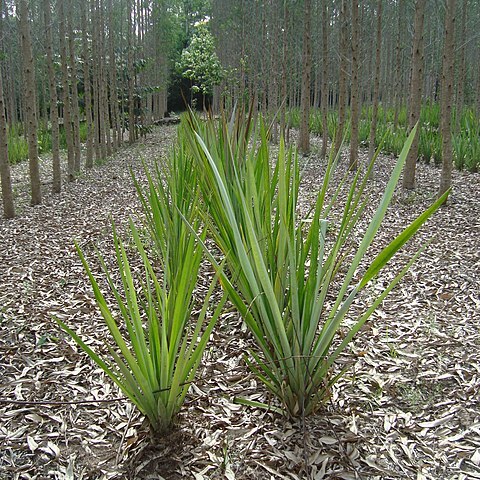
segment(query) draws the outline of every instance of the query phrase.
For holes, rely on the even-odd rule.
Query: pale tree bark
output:
[[[340,36],[339,53],[340,57],[339,68],[338,93],[338,123],[335,136],[334,147],[335,154],[337,154],[342,144],[346,117],[347,90],[348,40],[348,33],[349,29],[348,24],[349,21],[348,14],[347,0],[341,0],[340,15]]]
[[[271,14],[272,22],[272,35],[271,54],[270,56],[271,60],[270,89],[268,97],[269,108],[270,114],[270,118],[275,119],[273,123],[272,138],[273,143],[278,143],[278,123],[275,117],[278,112],[278,80],[279,62],[278,47],[280,44],[280,16],[278,15],[279,11],[277,7],[275,0],[272,4],[272,10]]]
[[[19,28],[21,40],[22,58],[24,81],[25,115],[27,136],[28,140],[29,164],[31,187],[31,201],[32,205],[37,205],[41,203],[41,188],[38,153],[37,132],[36,101],[36,86],[34,64],[31,39],[27,0],[17,0],[17,10],[19,18]]]
[[[2,72],[2,65],[3,51],[0,50],[0,176],[2,197],[4,217],[8,219],[13,218],[15,214],[10,168],[8,153],[7,134],[7,126],[5,112]],[[3,39],[3,21],[1,12],[3,12],[3,0],[0,0],[0,39]]]
[[[105,140],[106,137],[105,132],[104,98],[103,97],[104,89],[102,73],[103,69],[103,61],[101,44],[103,31],[101,24],[99,0],[92,0],[92,39],[93,57],[95,58],[94,69],[94,92],[95,114],[95,133],[96,137],[95,150],[97,160],[106,158],[107,154],[107,150]]]
[[[426,0],[417,0],[415,6],[414,29],[411,70],[409,112],[409,131],[411,131],[420,118],[422,98],[424,73],[424,21]],[[415,188],[415,182],[416,164],[418,156],[418,145],[421,125],[419,124],[416,134],[407,157],[403,177],[403,189],[411,189]]]
[[[467,35],[466,30],[467,18],[468,0],[463,0],[462,8],[460,49],[459,64],[459,72],[457,89],[456,110],[455,114],[456,124],[456,132],[460,132],[460,123],[464,105],[466,73],[466,51]]]
[[[480,116],[480,61],[478,65],[477,80],[477,85],[476,89],[477,93],[476,98],[476,113],[479,118]],[[477,47],[480,51],[480,41],[478,43],[478,47]]]
[[[280,19],[276,7],[275,2],[272,2],[271,9],[272,11],[270,15],[272,26],[270,52],[270,76],[268,96],[268,109],[270,118],[274,119],[278,112],[279,85],[277,72],[279,71],[278,60],[278,45],[280,44],[279,39],[279,23]],[[271,139],[273,143],[278,143],[278,129],[279,131],[278,123],[275,118],[273,125]]]
[[[304,0],[304,28],[303,32],[302,63],[302,79],[301,102],[301,119],[299,137],[299,144],[298,146],[301,153],[308,154],[310,150],[310,141],[309,118],[310,111],[311,81],[311,61],[311,0]]]
[[[62,75],[62,84],[63,94],[62,98],[63,102],[63,123],[67,148],[67,157],[68,181],[73,181],[75,178],[75,160],[74,143],[72,121],[72,115],[70,99],[69,75],[68,68],[67,46],[66,37],[66,25],[64,6],[64,0],[57,0],[58,17],[59,27],[59,35],[60,51]]]
[[[108,157],[112,152],[112,145],[109,113],[108,94],[107,87],[109,82],[108,79],[108,72],[106,66],[105,37],[104,6],[104,0],[97,2],[99,14],[99,45],[100,53],[99,58],[101,58],[100,66],[101,90],[103,121],[104,136],[105,140],[106,154]]]
[[[7,136],[7,126],[5,114],[5,108],[3,90],[3,82],[0,68],[0,168],[1,186],[3,207],[4,217],[8,219],[15,217],[15,212],[12,188],[8,151]]]
[[[69,62],[71,82],[71,92],[72,96],[71,100],[72,112],[72,129],[74,152],[74,170],[76,174],[80,172],[81,166],[81,156],[80,133],[80,120],[79,103],[77,77],[78,79],[75,54],[75,43],[74,32],[72,24],[73,10],[73,3],[71,0],[68,4],[69,8],[69,14],[67,17],[67,28],[69,55]]]
[[[52,24],[50,0],[43,0],[43,4],[45,28],[46,59],[48,74],[50,101],[50,115],[51,127],[52,149],[52,168],[53,178],[52,189],[55,194],[61,192],[61,174],[59,148],[59,139],[58,104],[53,55],[53,45]]]
[[[91,76],[90,61],[90,57],[88,43],[87,16],[87,6],[85,2],[82,2],[81,9],[82,39],[82,51],[84,70],[84,86],[85,112],[87,129],[86,148],[86,168],[93,168],[93,138],[94,134],[92,112]]]
[[[381,59],[382,37],[382,7],[383,3],[382,0],[378,0],[377,5],[376,41],[375,60],[374,86],[372,112],[372,118],[369,135],[369,161],[371,161],[375,153],[378,116],[378,112],[380,92],[380,81]]]
[[[349,170],[356,170],[358,167],[358,151],[359,117],[359,57],[359,23],[358,0],[352,0],[351,9],[352,37],[351,47],[352,65],[351,105],[351,130],[350,153]]]
[[[112,137],[112,146],[115,151],[121,144],[121,137],[120,133],[121,129],[120,125],[118,101],[116,74],[116,63],[114,46],[115,44],[115,39],[113,15],[113,4],[112,0],[108,0],[108,13],[109,35],[109,60],[110,98],[110,108],[113,128]]]
[[[395,54],[395,71],[394,103],[394,129],[398,128],[399,113],[401,108],[402,90],[401,72],[402,54],[402,48],[401,43],[405,14],[405,2],[399,2],[398,9],[398,27],[396,39]]]
[[[103,140],[101,137],[100,119],[102,118],[101,111],[100,93],[99,74],[98,44],[97,33],[97,27],[95,5],[95,0],[90,0],[90,16],[92,47],[92,56],[95,60],[92,64],[92,87],[93,95],[92,99],[93,107],[93,146],[96,160],[98,161],[104,157],[102,148],[101,147]]]
[[[267,64],[268,49],[267,46],[267,25],[265,16],[267,8],[265,0],[261,2],[261,14],[260,12],[261,20],[261,29],[262,33],[261,52],[261,66],[260,66],[262,77],[262,81],[261,94],[262,92],[261,103],[262,114],[265,120],[267,116],[268,92],[268,88],[269,78]]]
[[[451,187],[453,161],[451,124],[452,122],[452,106],[454,94],[454,55],[455,33],[455,0],[446,0],[445,23],[445,38],[443,56],[442,74],[441,95],[441,125],[442,147],[442,170],[438,195],[439,197]]]
[[[322,140],[321,157],[326,158],[328,139],[328,98],[329,94],[328,71],[329,66],[328,57],[328,29],[329,21],[328,0],[322,0],[322,88],[321,104],[322,120]]]
[[[5,45],[6,40],[6,35],[2,34],[0,36],[0,49],[3,53],[2,59],[4,59],[3,68],[5,82],[3,86],[4,94],[3,100],[6,105],[6,120],[9,125],[13,125],[18,122],[17,105],[13,68],[12,49]],[[9,12],[6,3],[2,0],[0,0],[0,25],[3,30],[3,23],[8,26],[9,20]]]
[[[127,37],[128,35],[127,43],[128,41],[127,50],[128,48],[127,57],[128,92],[128,105],[129,127],[129,143],[135,142],[137,138],[136,131],[136,126],[134,96],[135,76],[133,60],[133,47],[132,4],[132,0],[127,0],[127,26],[128,30]]]
[[[286,120],[287,98],[287,90],[288,86],[287,71],[288,49],[288,24],[289,16],[288,1],[284,0],[283,3],[283,13],[282,46],[282,63],[281,86],[281,103],[280,126],[280,135],[285,139],[286,131]]]

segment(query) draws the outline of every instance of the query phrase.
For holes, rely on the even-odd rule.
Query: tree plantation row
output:
[[[299,128],[298,147],[304,154],[310,151],[309,136],[311,132],[323,136],[321,155],[325,157],[329,140],[336,152],[345,142],[350,144],[349,168],[357,169],[359,145],[368,146],[371,159],[376,148],[398,155],[414,125],[419,124],[406,164],[402,182],[405,189],[415,188],[415,167],[418,157],[442,166],[439,194],[450,188],[452,165],[477,172],[480,161],[480,70],[478,61],[480,14],[479,0],[302,0],[0,0],[0,167],[4,216],[10,219],[15,213],[9,165],[29,158],[32,205],[41,203],[42,196],[38,156],[51,151],[52,191],[61,191],[61,158],[67,157],[66,180],[74,180],[84,165],[88,168],[119,148],[125,141],[134,142],[168,111],[184,109],[185,102],[218,112],[245,102],[272,122],[271,140],[278,142],[280,135],[288,137],[291,128]]]

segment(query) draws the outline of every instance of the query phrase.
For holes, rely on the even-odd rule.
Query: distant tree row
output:
[[[265,114],[275,115],[280,111],[280,128],[285,130],[285,111],[294,107],[301,108],[299,148],[305,152],[309,151],[308,121],[310,107],[322,109],[324,146],[322,153],[326,152],[327,130],[327,112],[333,110],[339,114],[334,145],[338,146],[342,140],[347,118],[350,122],[351,140],[350,167],[357,166],[358,124],[361,107],[370,107],[370,158],[374,151],[378,108],[394,110],[392,122],[397,127],[401,113],[407,110],[409,129],[419,120],[422,105],[440,104],[442,121],[450,121],[451,115],[446,114],[447,108],[454,113],[454,124],[439,127],[443,131],[444,169],[443,190],[449,185],[448,170],[452,163],[450,136],[444,132],[459,129],[463,110],[472,107],[480,117],[480,35],[480,2],[475,0],[339,0],[213,0],[212,29],[217,39],[218,55],[227,74],[215,89],[214,105],[219,106],[222,101],[231,103],[235,99],[256,97],[258,108]],[[411,151],[403,184],[409,190],[415,186],[415,163],[418,156],[419,131]]]
[[[322,155],[326,155],[327,141],[331,136],[336,150],[347,132],[350,139],[350,168],[358,167],[358,139],[367,137],[371,158],[378,143],[377,121],[388,109],[394,137],[399,124],[409,130],[419,121],[422,106],[436,105],[436,121],[424,117],[410,155],[402,185],[408,189],[414,188],[418,142],[434,129],[442,133],[435,159],[443,161],[442,188],[449,188],[452,162],[452,140],[446,132],[460,132],[463,111],[473,111],[480,119],[480,0],[241,0],[0,0],[0,168],[4,213],[7,218],[15,215],[9,168],[14,155],[15,140],[22,135],[30,168],[32,204],[40,204],[42,196],[38,162],[39,152],[52,151],[52,190],[59,193],[62,183],[61,152],[65,151],[68,165],[66,179],[73,180],[79,171],[118,149],[125,141],[133,142],[169,109],[168,98],[181,98],[180,87],[187,101],[203,100],[201,105],[218,111],[222,106],[228,108],[240,101],[249,102],[267,117],[275,118],[272,140],[276,141],[280,133],[288,135],[294,112],[299,111],[299,149],[307,153],[310,148],[311,111],[316,112],[323,140]],[[463,134],[462,141],[469,142],[468,136]]]
[[[52,151],[52,190],[58,193],[61,189],[60,148],[65,148],[68,166],[66,177],[72,181],[84,166],[90,168],[94,163],[115,151],[126,141],[133,142],[148,129],[155,120],[162,117],[167,108],[167,87],[173,58],[172,54],[181,40],[180,8],[175,1],[111,0],[0,0],[0,17],[0,167],[4,213],[8,219],[15,215],[9,167],[14,145],[19,133],[27,139],[31,186],[31,204],[41,204],[42,192],[39,170],[39,151]]]

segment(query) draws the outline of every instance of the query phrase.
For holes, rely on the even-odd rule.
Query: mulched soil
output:
[[[152,440],[142,418],[127,400],[107,401],[120,396],[116,388],[55,324],[52,315],[63,319],[99,350],[103,350],[106,333],[73,243],[77,240],[98,273],[92,253],[95,244],[112,265],[111,220],[124,232],[129,215],[136,219],[141,211],[131,179],[130,167],[142,181],[141,158],[148,163],[169,151],[175,135],[175,126],[161,126],[146,139],[122,151],[65,187],[60,196],[46,193],[42,206],[28,207],[27,164],[12,169],[19,216],[11,221],[0,220],[0,479],[247,479],[480,479],[480,175],[455,172],[452,198],[367,290],[354,307],[359,312],[405,262],[427,239],[435,239],[355,340],[340,361],[351,365],[334,389],[329,403],[316,416],[294,423],[272,412],[235,405],[234,396],[269,402],[262,386],[247,370],[242,359],[252,341],[236,313],[225,314],[213,334],[202,365],[172,434]],[[418,164],[418,190],[407,195],[398,190],[371,256],[434,199],[441,172],[433,166]],[[313,138],[313,154],[303,159],[304,177],[301,198],[303,207],[309,205],[317,193],[324,164],[317,156],[321,142]],[[374,178],[370,182],[371,210],[375,207],[395,162],[392,157],[379,157]],[[49,190],[49,158],[41,162],[45,193]],[[89,404],[73,403],[91,399]]]

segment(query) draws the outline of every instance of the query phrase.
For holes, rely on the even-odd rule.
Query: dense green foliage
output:
[[[214,85],[218,85],[222,78],[222,68],[216,54],[215,42],[213,37],[205,23],[201,23],[196,26],[191,40],[188,46],[183,50],[179,61],[176,65],[177,69],[182,76],[189,79],[192,84],[191,89],[192,93],[196,93],[201,92],[204,97],[212,94]]]
[[[460,170],[464,169],[475,172],[480,170],[480,120],[472,109],[465,109],[461,115],[459,131],[452,133],[454,151],[455,167]],[[399,155],[404,145],[408,135],[408,121],[406,107],[400,109],[396,127],[394,123],[395,112],[393,108],[384,109],[380,106],[378,114],[377,134],[375,148],[381,146],[382,152],[390,154]],[[428,104],[422,107],[420,123],[419,158],[426,163],[433,161],[435,165],[440,165],[442,160],[441,147],[441,137],[439,129],[440,121],[440,112],[438,104]],[[368,146],[371,117],[371,107],[364,107],[362,113],[359,129],[359,141],[361,145]],[[322,117],[320,109],[314,109],[310,115],[310,131],[317,135],[322,135]],[[332,111],[328,117],[328,137],[333,140],[338,121],[337,113]],[[300,118],[299,109],[290,109],[289,114],[289,121],[291,126],[298,129]],[[350,129],[346,128],[346,139],[350,140]]]
[[[104,277],[116,302],[116,310],[112,310],[81,250],[77,249],[94,291],[97,304],[108,327],[113,342],[107,344],[110,356],[102,356],[95,352],[66,324],[58,320],[59,324],[106,373],[149,420],[152,430],[156,433],[163,433],[171,427],[193,380],[207,342],[225,302],[224,296],[212,311],[209,306],[219,276],[214,278],[202,300],[200,310],[194,314],[195,300],[194,295],[203,254],[201,240],[205,240],[206,231],[202,229],[197,211],[198,195],[191,157],[185,155],[181,139],[179,145],[173,153],[165,171],[157,164],[154,177],[147,170],[148,186],[144,189],[135,181],[147,221],[145,231],[139,229],[130,221],[131,245],[125,244],[113,229],[118,272],[111,273],[100,255],[99,259]],[[130,265],[133,260],[143,266],[143,274],[136,274]],[[121,290],[115,284],[115,274],[121,278]],[[190,226],[200,233],[192,233]]]
[[[339,158],[330,158],[316,202],[311,211],[302,217],[297,209],[300,185],[300,169],[296,153],[292,149],[286,150],[283,140],[272,168],[267,131],[263,128],[255,128],[240,114],[228,122],[224,118],[218,127],[214,121],[202,122],[190,115],[190,128],[185,130],[199,172],[204,174],[201,187],[207,224],[212,238],[225,256],[229,273],[225,273],[210,253],[209,258],[222,278],[221,284],[244,319],[258,346],[245,359],[258,377],[279,400],[290,416],[310,414],[329,398],[331,386],[339,376],[332,374],[332,366],[352,338],[405,273],[418,255],[419,251],[372,302],[371,306],[353,322],[343,340],[336,338],[355,298],[446,199],[445,194],[385,247],[365,269],[359,278],[357,271],[381,224],[401,173],[414,133],[410,134],[404,146],[381,201],[362,239],[347,261],[346,247],[357,244],[353,240],[359,220],[363,217],[369,200],[364,195],[370,170],[362,177],[359,172],[353,178],[345,196],[339,225],[332,229],[334,204],[342,199],[340,192],[350,178],[349,173],[336,188],[331,182]]]
[[[8,129],[8,148],[9,160],[11,164],[17,164],[17,163],[28,160],[28,145],[23,133],[23,129],[20,123],[15,126]],[[42,125],[37,132],[39,152],[41,154],[49,153],[52,148],[52,139],[50,129]],[[87,136],[87,126],[83,121],[80,125],[79,135],[81,143],[85,143]],[[63,128],[60,128],[60,146],[62,149],[66,149],[66,143],[65,132]]]

